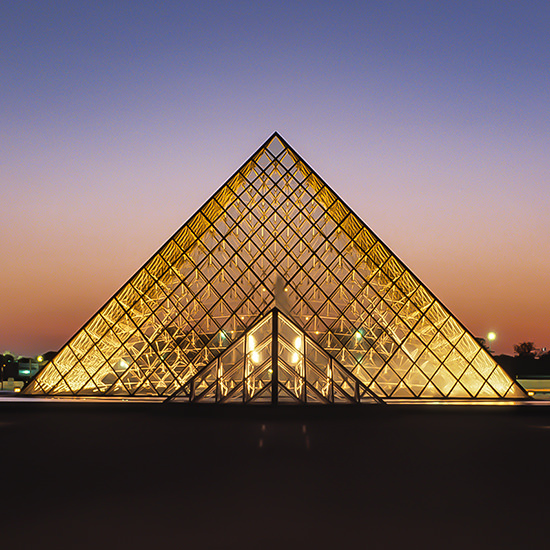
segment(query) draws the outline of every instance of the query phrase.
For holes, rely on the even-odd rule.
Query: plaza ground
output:
[[[0,429],[2,481],[2,525],[0,540],[3,548],[377,548],[504,548],[547,547],[550,485],[550,406],[372,406],[268,407],[194,406],[175,404],[17,402],[8,400],[0,402]]]

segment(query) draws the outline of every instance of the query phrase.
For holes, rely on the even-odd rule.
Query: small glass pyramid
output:
[[[352,402],[399,399],[523,399],[527,396],[461,324],[344,203],[276,132],[67,344],[24,390],[27,395],[71,396],[170,397],[193,401],[272,402],[273,309],[279,311],[278,323],[302,334],[313,355],[303,357],[303,371],[297,372],[288,354],[301,353],[290,340],[277,350],[277,401],[322,402],[345,401],[348,394]],[[329,398],[321,389],[328,381],[326,367],[333,373]],[[258,345],[251,352],[245,336],[253,336]],[[337,376],[350,378],[347,382],[336,382]],[[267,336],[262,341],[258,335],[264,328]],[[357,393],[347,392],[355,384]],[[258,354],[258,363],[250,354]]]
[[[208,365],[191,378],[184,386],[167,399],[177,401],[235,403],[266,402],[273,404],[286,403],[382,403],[381,399],[368,390],[367,386],[342,366],[277,309],[273,309]]]

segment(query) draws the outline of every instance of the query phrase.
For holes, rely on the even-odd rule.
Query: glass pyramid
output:
[[[342,366],[278,310],[274,309],[259,321],[206,367],[202,369],[168,400],[199,402],[242,403],[256,402],[279,403],[381,403],[381,399],[372,393],[367,386]]]
[[[282,314],[279,321],[299,332],[321,359],[311,361],[317,372],[328,358],[333,373],[346,372],[354,385],[356,380],[372,395],[384,399],[521,399],[527,396],[454,317],[276,132],[67,344],[25,389],[25,394],[57,396],[170,397],[184,399],[260,401],[272,401],[270,359],[253,369],[254,395],[248,389],[247,360],[237,358],[239,353],[248,358],[245,335],[254,335],[267,322],[272,328],[266,330],[265,353],[269,356],[273,340],[271,310],[275,307]],[[281,382],[288,373],[280,366],[278,397],[307,401],[309,382],[303,372],[292,376],[289,388]],[[235,373],[228,376],[234,386],[224,394],[225,375],[219,373],[228,361]],[[197,394],[198,388],[208,388],[209,395]],[[303,381],[299,394],[295,390]]]

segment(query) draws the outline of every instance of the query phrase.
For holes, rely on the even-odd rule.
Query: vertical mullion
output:
[[[274,308],[272,323],[273,323],[272,332],[272,400],[272,405],[278,405],[278,310]]]
[[[220,357],[218,357],[216,361],[216,389],[215,402],[219,404],[221,397],[221,389],[220,384],[221,386],[220,375]]]

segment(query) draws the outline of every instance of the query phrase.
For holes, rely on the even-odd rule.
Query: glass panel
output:
[[[415,334],[411,333],[406,339],[402,346],[403,351],[414,361],[421,355],[425,348],[423,344]]]
[[[464,335],[465,331],[460,326],[453,318],[449,318],[441,330],[442,332],[450,342],[454,344]]]
[[[463,385],[472,395],[476,395],[483,384],[483,379],[471,365],[466,370],[462,376],[460,380]]]
[[[440,334],[442,333],[437,333],[429,345],[429,349],[443,362],[452,350],[451,344]]]
[[[426,385],[428,381],[426,377],[422,372],[417,366],[413,366],[406,376],[405,375],[404,381],[411,390],[418,396],[422,391]]]
[[[410,398],[414,397],[414,395],[408,387],[402,382],[401,381],[392,394],[391,397],[396,398]]]
[[[85,355],[94,344],[92,340],[85,331],[81,331],[69,344],[76,357],[80,358]]]
[[[288,323],[284,317],[279,316],[279,336],[284,339],[287,343],[291,344],[293,350],[302,354],[304,345],[303,337],[302,333]]]
[[[520,399],[525,398],[525,393],[516,385],[512,385],[514,386],[511,386],[507,393],[505,397],[508,398],[513,398]]]
[[[498,392],[501,397],[504,397],[508,390],[512,382],[502,369],[496,368],[488,379],[488,381],[494,389]]]
[[[420,318],[421,314],[420,310],[410,301],[406,301],[399,313],[400,318],[410,327],[414,327]]]
[[[480,348],[479,344],[467,333],[464,333],[462,337],[456,346],[459,352],[469,361],[471,361]]]
[[[399,382],[399,378],[393,370],[389,367],[385,366],[380,372],[376,379],[378,386],[388,395],[390,395]]]
[[[416,363],[420,370],[430,379],[439,367],[441,363],[427,348],[422,353]]]
[[[283,386],[299,399],[303,400],[304,398],[303,393],[305,386],[304,376],[305,372],[303,359],[301,359],[297,362],[291,365],[289,365],[279,357],[278,368],[278,376],[279,384]]]
[[[415,327],[414,331],[417,336],[425,343],[423,344],[429,345],[433,338],[436,333],[436,329],[432,324],[427,318],[423,317],[418,323]]]
[[[449,393],[456,383],[456,379],[452,375],[446,368],[442,366],[437,372],[432,379],[433,384],[434,383],[444,396],[448,396]]]
[[[357,385],[356,379],[347,371],[339,366],[333,363],[332,368],[333,384],[336,385],[352,397],[356,396],[357,390],[358,390]]]
[[[486,382],[480,391],[477,397],[480,398],[498,398],[499,396],[491,386],[487,383]]]
[[[455,398],[468,398],[472,397],[469,394],[459,382],[457,382],[457,383],[453,388],[449,394],[448,397]]]
[[[265,340],[267,338],[271,336],[272,328],[272,316],[270,315],[263,321],[257,326],[252,329],[247,335],[246,348],[246,353],[253,353]],[[256,351],[260,351],[259,349]]]
[[[489,376],[496,366],[495,362],[484,350],[480,350],[473,360],[472,365],[481,376],[485,379]]]
[[[439,303],[434,303],[426,313],[426,317],[430,320],[435,327],[440,328],[444,324],[448,317],[448,314]]]
[[[443,397],[443,396],[439,390],[430,382],[429,382],[424,389],[421,394],[420,397],[425,398],[438,398]]]
[[[401,379],[408,372],[412,365],[412,361],[403,351],[398,349],[391,359],[390,359],[389,363],[395,373],[399,375]]]
[[[464,358],[454,349],[445,360],[444,364],[452,373],[456,378],[459,378],[468,366],[468,364]]]

